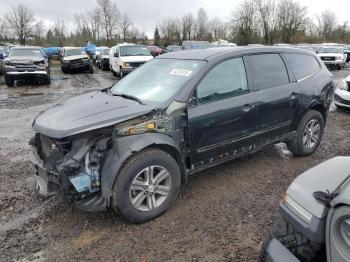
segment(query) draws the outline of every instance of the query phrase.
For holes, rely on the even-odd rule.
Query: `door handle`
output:
[[[248,112],[252,110],[254,106],[250,104],[245,104],[243,107],[243,111],[246,112]]]
[[[298,93],[292,92],[294,93],[291,93],[290,97],[291,99],[295,99],[299,97],[299,93]]]

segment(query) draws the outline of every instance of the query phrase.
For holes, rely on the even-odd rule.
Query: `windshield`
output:
[[[9,52],[9,57],[23,56],[30,57],[39,57],[39,58],[43,57],[43,55],[40,49],[34,49],[24,48],[26,49],[11,48]]]
[[[69,56],[82,55],[83,51],[84,52],[82,48],[79,48],[75,49],[66,49],[64,53],[64,55],[65,57]]]
[[[147,48],[143,46],[121,46],[120,49],[120,56],[151,56],[151,55]]]
[[[343,51],[343,48],[329,47],[325,48],[327,47],[322,47],[321,49],[320,47],[319,53],[341,53],[342,55]]]
[[[104,55],[109,55],[110,49],[105,49],[101,51],[101,54]]]
[[[111,88],[111,94],[124,94],[136,97],[144,102],[162,103],[168,100],[180,90],[181,88],[205,63],[204,61],[188,60],[164,59],[153,59],[142,66],[132,73],[127,76]]]

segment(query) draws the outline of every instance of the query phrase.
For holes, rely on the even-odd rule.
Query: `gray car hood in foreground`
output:
[[[63,103],[57,105],[37,116],[33,124],[33,129],[37,132],[57,139],[62,138],[76,134],[109,126],[122,122],[135,117],[143,115],[152,111],[153,107],[146,105],[142,105],[135,101],[112,95],[98,91],[93,92],[74,97],[67,100]]]
[[[304,208],[315,216],[320,219],[327,215],[327,210],[324,205],[316,200],[313,196],[314,191],[332,192],[346,180],[350,175],[350,157],[335,157],[320,164],[308,170],[296,178],[290,186],[287,191],[288,196],[294,200]]]

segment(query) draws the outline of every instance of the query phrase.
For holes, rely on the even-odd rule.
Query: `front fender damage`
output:
[[[112,194],[113,185],[120,170],[126,161],[134,154],[146,148],[154,146],[166,146],[174,151],[180,156],[184,156],[186,146],[184,142],[184,136],[183,113],[184,105],[179,103],[173,103],[168,108],[167,112],[163,113],[159,111],[155,111],[152,115],[144,116],[122,123],[114,127],[110,139],[112,146],[104,153],[102,162],[99,167],[101,182],[100,192],[96,195],[78,202],[80,208],[89,211],[104,210],[109,207]],[[182,170],[186,170],[185,166],[185,161],[180,157],[179,163]]]

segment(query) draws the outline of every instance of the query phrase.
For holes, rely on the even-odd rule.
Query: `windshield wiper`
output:
[[[140,104],[143,105],[145,105],[145,103],[140,99],[138,97],[127,94],[119,93],[113,93],[109,92],[114,96],[118,96],[128,99],[136,101]]]

